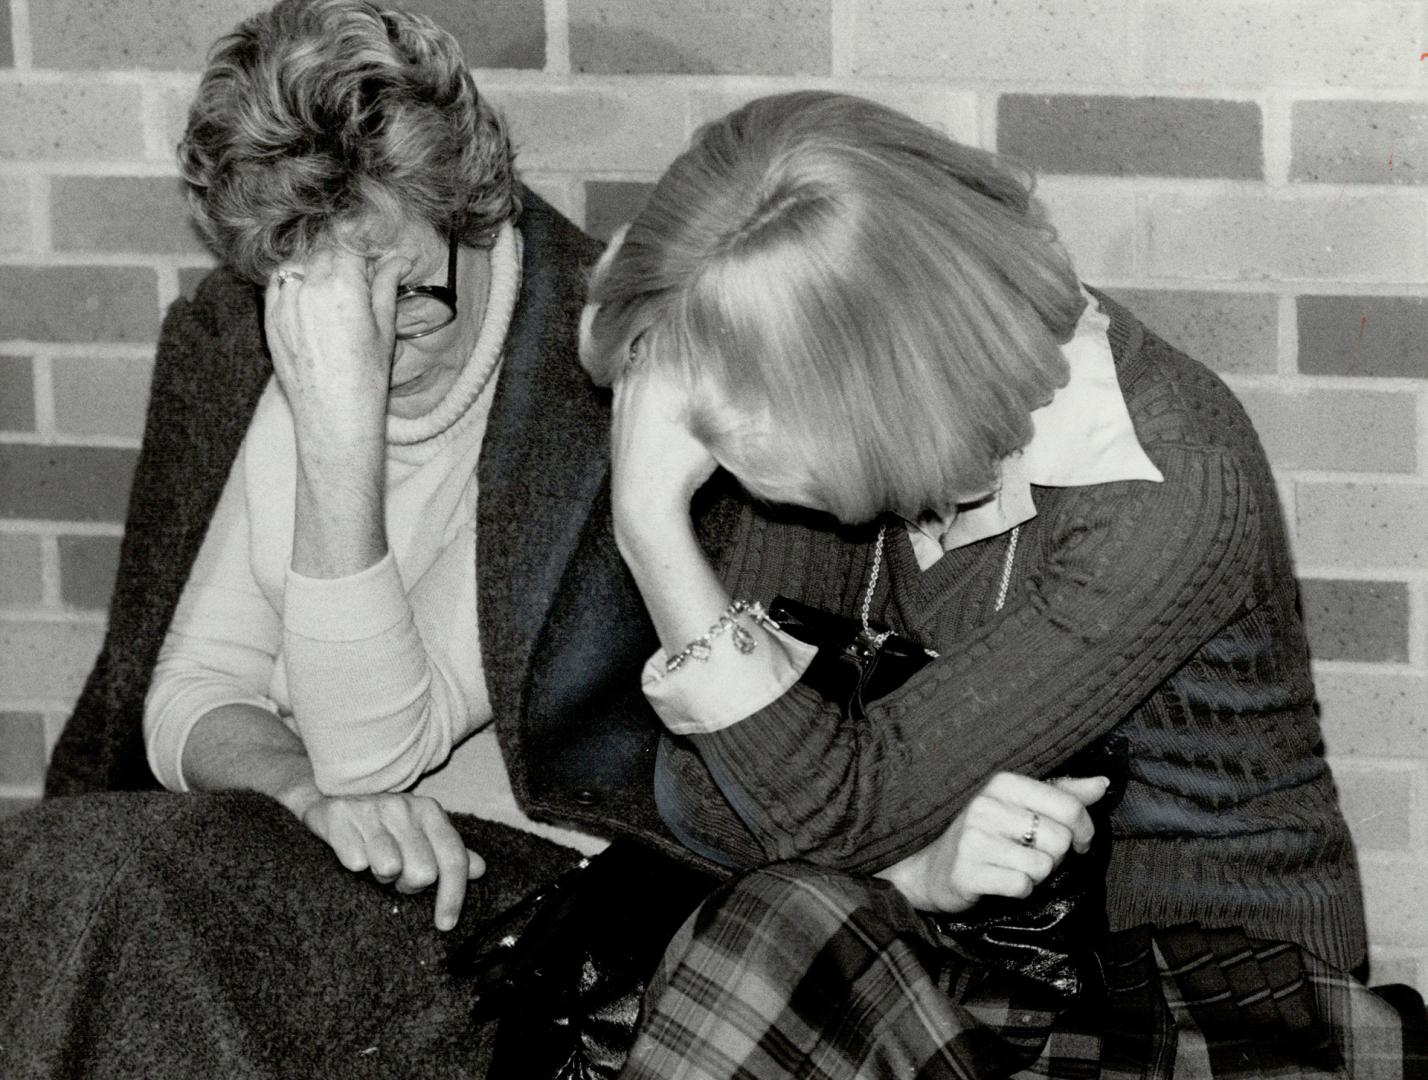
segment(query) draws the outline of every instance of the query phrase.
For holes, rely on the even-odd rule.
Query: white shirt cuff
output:
[[[753,654],[740,654],[725,636],[713,641],[711,655],[706,661],[690,658],[673,673],[666,674],[667,653],[661,648],[645,663],[641,679],[643,692],[656,713],[671,732],[682,735],[711,733],[735,724],[771,704],[795,685],[816,656],[818,649],[781,631],[770,631]]]

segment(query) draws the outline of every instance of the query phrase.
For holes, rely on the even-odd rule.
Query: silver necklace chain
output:
[[[879,579],[885,540],[886,524],[882,524],[876,538],[868,584],[861,605],[861,619],[864,638],[875,647],[880,647],[891,634],[889,630],[879,634],[872,630],[870,622],[871,604]],[[1003,610],[1008,595],[1020,533],[1019,524],[1010,532],[993,611],[999,612]]]

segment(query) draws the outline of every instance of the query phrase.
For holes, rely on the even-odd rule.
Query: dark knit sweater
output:
[[[1131,780],[1114,818],[1107,904],[1112,928],[1185,922],[1243,926],[1254,936],[1292,941],[1347,969],[1363,961],[1366,945],[1359,880],[1352,846],[1323,754],[1295,582],[1270,469],[1249,420],[1222,382],[1109,304],[1118,377],[1140,441],[1166,480],[1034,490],[1039,515],[1022,527],[1005,609],[993,611],[1009,537],[1003,534],[951,552],[921,572],[904,529],[889,528],[888,571],[874,601],[885,622],[939,649],[941,658],[873,707],[866,723],[850,722],[801,683],[764,710],[715,734],[663,740],[656,790],[665,819],[692,847],[738,865],[794,856],[865,871],[880,869],[932,841],[995,770],[1050,776],[1075,751],[1117,726],[1129,737]],[[735,597],[766,600],[780,593],[852,615],[870,569],[870,531],[823,528],[809,519],[773,521],[746,512],[721,570]]]

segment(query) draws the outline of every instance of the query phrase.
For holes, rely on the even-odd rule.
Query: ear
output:
[[[594,377],[585,361],[590,352],[590,336],[595,316],[599,309],[599,304],[587,303],[583,307],[579,323],[579,354],[586,371]],[[616,230],[591,272],[591,281],[592,285],[599,280],[619,250],[622,244],[629,227],[628,223]],[[597,384],[602,384],[602,380],[596,379]]]

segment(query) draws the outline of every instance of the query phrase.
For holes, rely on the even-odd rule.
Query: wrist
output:
[[[281,786],[272,793],[274,798],[299,820],[304,821],[310,809],[324,797],[317,787],[310,773]]]

